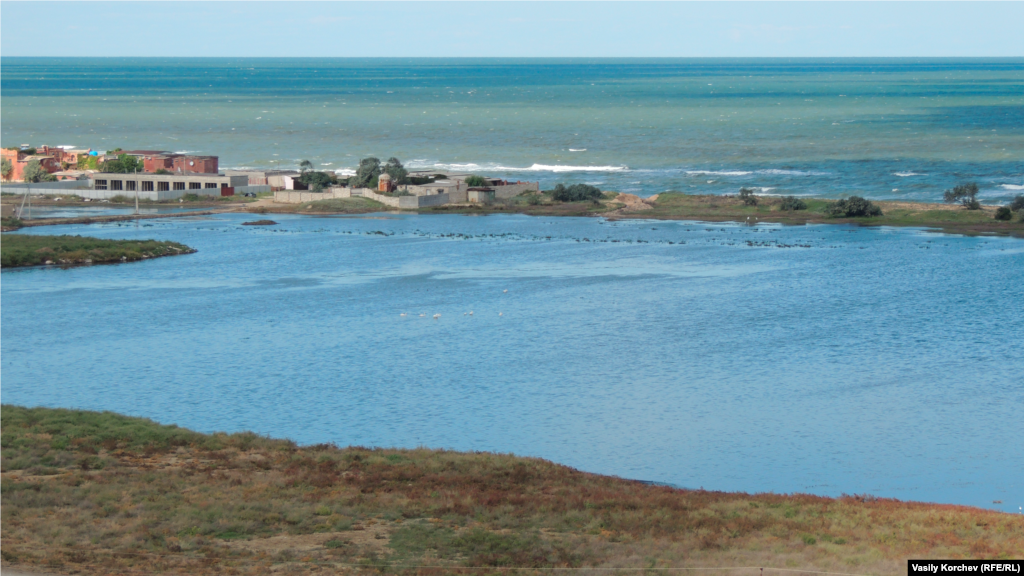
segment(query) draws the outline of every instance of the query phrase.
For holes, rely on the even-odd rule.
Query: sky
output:
[[[1024,57],[1024,2],[350,2],[29,2],[0,0],[0,56],[337,57]]]

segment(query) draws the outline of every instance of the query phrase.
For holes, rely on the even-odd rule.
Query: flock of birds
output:
[[[433,315],[433,319],[437,320],[441,318],[441,313],[437,313]],[[462,313],[465,316],[473,316],[475,312],[471,311]],[[425,313],[420,313],[418,317],[425,317],[428,315]],[[405,317],[409,314],[402,312],[404,313],[400,313],[400,317]],[[499,312],[498,315],[499,317],[503,316],[503,312]],[[508,293],[508,289],[504,289],[502,293]]]

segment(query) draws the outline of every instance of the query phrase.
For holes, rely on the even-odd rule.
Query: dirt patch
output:
[[[612,201],[624,205],[610,214],[614,214],[633,213],[652,209],[657,201],[658,195],[647,198],[642,198],[632,194],[620,193]]]

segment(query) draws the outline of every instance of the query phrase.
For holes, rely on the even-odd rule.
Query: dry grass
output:
[[[1024,518],[971,508],[848,497],[833,499],[807,495],[746,494],[680,490],[581,472],[541,460],[486,453],[298,446],[249,434],[206,435],[113,414],[3,406],[2,411],[2,551],[4,562],[85,574],[178,574],[351,573],[548,573],[551,568],[577,568],[574,573],[636,573],[650,568],[756,566],[869,574],[904,573],[906,558],[1017,557],[1024,548]],[[723,573],[756,574],[751,569]]]

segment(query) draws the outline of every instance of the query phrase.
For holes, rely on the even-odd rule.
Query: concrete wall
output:
[[[413,196],[407,197],[392,197],[379,194],[369,189],[357,189],[358,194],[357,195],[374,200],[390,207],[400,208],[400,198],[418,198]]]
[[[501,186],[491,186],[495,192],[495,199],[508,199],[527,191],[539,191],[539,182],[534,183],[512,184]]]
[[[3,182],[0,186],[4,192],[20,193],[24,193],[26,188],[44,188],[65,190],[82,188],[83,189],[90,189],[94,186],[92,180],[65,180],[61,181],[28,184],[21,182]]]
[[[342,187],[332,187],[320,193],[305,191],[280,190],[274,192],[274,201],[282,203],[299,203],[342,198],[348,198],[359,195],[358,190],[354,195],[352,190]],[[266,190],[269,191],[269,185]]]
[[[398,207],[401,209],[417,209],[425,207],[442,205],[450,203],[449,194],[432,194],[434,195],[414,196],[401,196],[397,198],[399,201]]]
[[[247,186],[238,186],[234,188],[235,195],[243,194],[248,192],[255,193],[264,193],[271,192],[271,186],[267,185],[249,185]]]

